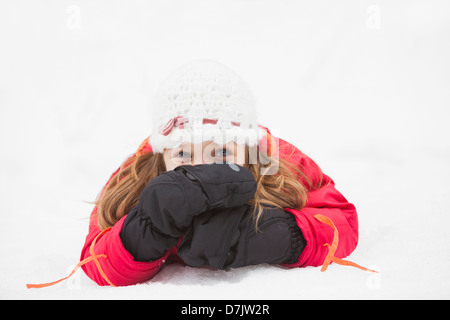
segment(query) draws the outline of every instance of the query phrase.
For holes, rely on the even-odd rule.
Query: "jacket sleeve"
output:
[[[333,180],[322,172],[318,165],[306,155],[300,152],[297,148],[280,139],[276,139],[280,149],[280,157],[284,157],[297,166],[301,168],[306,177],[311,183],[311,189],[307,196],[307,203],[301,210],[285,209],[295,216],[297,224],[301,230],[306,241],[306,245],[297,262],[285,266],[294,267],[319,266],[323,264],[330,249],[325,244],[332,244],[336,233],[338,236],[338,246],[334,256],[341,259],[350,255],[356,247],[358,242],[358,223],[357,212],[355,206],[347,201],[345,197],[335,188],[335,184]],[[323,216],[331,220],[334,225],[336,230],[332,227],[320,221],[318,216]],[[302,181],[307,185],[307,181]]]
[[[161,258],[151,262],[144,262],[134,261],[133,257],[124,247],[121,240],[120,235],[126,216],[122,217],[111,229],[99,237],[101,231],[97,224],[97,206],[95,206],[90,217],[89,232],[86,238],[81,254],[81,260],[91,257],[91,246],[95,255],[100,256],[97,259],[99,267],[93,260],[81,266],[87,276],[100,285],[107,285],[122,286],[131,285],[149,280],[157,273],[168,256],[172,254],[171,249]],[[111,176],[104,188],[102,190],[101,196],[104,190],[113,176],[119,172],[118,168]]]

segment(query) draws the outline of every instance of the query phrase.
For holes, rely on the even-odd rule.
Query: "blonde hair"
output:
[[[134,207],[138,204],[140,194],[149,182],[166,170],[163,154],[150,152],[145,153],[137,152],[122,163],[118,171],[111,179],[95,202],[97,209],[98,227],[103,230],[114,225]],[[312,187],[311,181],[304,175],[300,168],[287,160],[276,157],[270,157],[252,164],[248,163],[247,155],[244,167],[248,168],[255,178],[257,184],[257,188],[254,198],[248,203],[254,207],[253,214],[256,227],[265,206],[272,206],[282,209],[288,208],[299,209],[304,208],[307,193]],[[275,164],[278,168],[275,174],[268,175],[263,173],[268,166],[261,163]],[[301,181],[306,181],[307,185],[303,185]],[[246,152],[248,156],[248,147]]]

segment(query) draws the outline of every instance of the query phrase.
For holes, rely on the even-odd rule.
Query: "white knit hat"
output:
[[[256,145],[261,134],[257,121],[257,116],[254,97],[247,85],[241,77],[224,65],[212,60],[198,60],[184,65],[170,74],[168,78],[161,83],[153,102],[153,129],[149,139],[153,152],[163,152],[165,148],[170,149],[177,147],[183,142],[198,143],[206,141],[212,141],[218,144],[225,144],[233,141],[239,144]]]

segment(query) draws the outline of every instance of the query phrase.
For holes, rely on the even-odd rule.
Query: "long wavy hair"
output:
[[[102,230],[112,226],[116,223],[134,207],[138,205],[140,194],[149,182],[156,177],[166,171],[163,154],[150,152],[144,153],[137,152],[125,160],[94,203],[97,207],[97,224]],[[258,158],[256,163],[249,163],[248,147],[246,147],[245,167],[253,174],[257,183],[257,188],[254,198],[248,203],[254,207],[253,214],[256,226],[265,206],[270,206],[282,209],[287,208],[300,209],[305,206],[308,191],[313,187],[310,180],[305,176],[299,167],[292,164],[287,160],[277,157],[260,154],[262,158]],[[263,174],[269,168],[266,164],[275,165],[278,169],[275,174]]]

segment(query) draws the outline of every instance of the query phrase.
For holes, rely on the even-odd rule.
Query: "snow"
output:
[[[450,104],[450,6],[448,1],[307,1],[270,0],[220,1],[212,0],[174,1],[9,1],[0,3],[0,215],[0,299],[450,299],[450,242],[448,206],[450,202],[450,130],[448,125]],[[80,270],[71,278],[53,287],[27,290],[24,284],[54,281],[68,275],[77,262],[83,245],[93,201],[111,174],[125,158],[135,150],[151,130],[150,104],[156,85],[172,68],[196,58],[212,58],[229,65],[248,81],[258,100],[260,122],[313,158],[336,183],[336,187],[358,208],[361,241],[349,260],[382,272],[377,274],[332,264],[324,274],[317,268],[286,269],[278,266],[259,265],[224,272],[169,264],[147,283],[122,288],[98,287]]]

